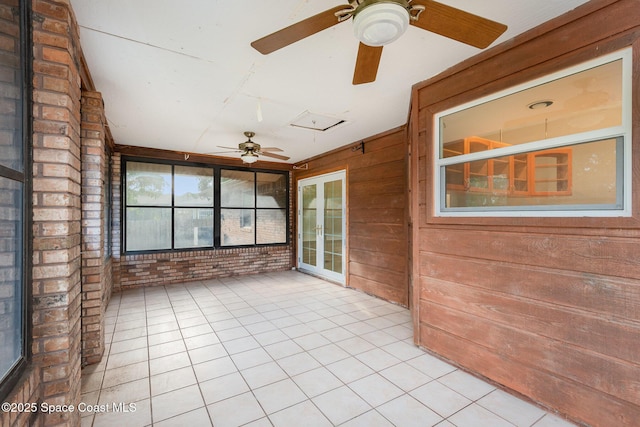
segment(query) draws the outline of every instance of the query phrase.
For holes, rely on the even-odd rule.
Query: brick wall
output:
[[[78,403],[80,396],[80,357],[81,225],[80,94],[81,80],[77,63],[79,48],[77,28],[68,4],[62,1],[33,0],[33,179],[33,299],[32,303],[33,335],[32,347],[34,364],[41,367],[41,385],[40,400],[50,404],[63,404]],[[74,425],[79,423],[79,413],[66,413],[42,414],[44,425]]]
[[[111,293],[110,261],[105,244],[105,203],[109,201],[105,198],[107,188],[105,180],[108,174],[106,143],[106,132],[103,101],[99,92],[82,91],[82,102],[81,144],[82,152],[82,301],[82,365],[99,362],[104,352],[104,315]]]
[[[121,289],[120,284],[121,238],[120,240],[121,218],[121,183],[120,179],[121,173],[121,155],[117,152],[113,152],[111,159],[111,188],[112,192],[111,197],[112,202],[111,217],[112,228],[111,233],[112,248],[111,267],[110,271],[111,275],[112,288],[114,292]]]
[[[289,245],[268,247],[200,250],[182,252],[130,255],[122,256],[120,263],[120,286],[124,288],[159,285],[240,275],[254,274],[286,270],[291,268],[291,253]]]
[[[10,396],[2,401],[14,404],[21,404],[29,402],[37,402],[40,397],[41,384],[40,375],[40,370],[34,367],[25,374],[18,385]],[[38,412],[8,412],[0,411],[0,424],[2,427],[13,426],[38,426],[42,424],[38,418]]]

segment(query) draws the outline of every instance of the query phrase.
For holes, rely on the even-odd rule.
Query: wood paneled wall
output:
[[[593,0],[576,10],[482,54],[414,87],[410,122],[412,162],[411,187],[416,189],[411,211],[416,213],[413,275],[416,288],[413,298],[417,343],[456,364],[526,396],[577,422],[595,426],[637,426],[640,421],[640,199],[640,46],[640,2],[636,0]],[[633,106],[633,217],[621,218],[444,218],[433,215],[432,154],[433,114],[462,103],[628,46],[634,47]]]
[[[343,169],[347,170],[347,286],[405,306],[409,305],[408,268],[408,228],[407,223],[408,211],[407,178],[407,135],[405,126],[366,139],[364,152],[352,149],[357,143],[299,163],[308,165],[308,170],[294,170],[295,190],[299,179]]]

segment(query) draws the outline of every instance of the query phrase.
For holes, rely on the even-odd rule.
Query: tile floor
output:
[[[101,363],[84,368],[82,378],[83,426],[217,426],[271,426],[282,427],[343,426],[348,427],[409,426],[472,427],[529,426],[541,427],[573,425],[561,419],[498,389],[430,355],[413,345],[410,312],[406,309],[356,291],[296,272],[279,273],[140,289],[114,294],[106,313],[107,350]]]

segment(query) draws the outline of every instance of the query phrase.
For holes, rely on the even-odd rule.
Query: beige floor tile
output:
[[[238,371],[230,357],[226,356],[221,358],[220,358],[194,365],[193,368],[198,382],[202,382]]]
[[[152,396],[154,396],[183,388],[197,383],[196,377],[191,366],[152,376],[150,379],[151,391]]]
[[[544,415],[545,411],[535,406],[501,390],[495,390],[477,401],[478,404],[507,420],[519,427],[528,427],[532,425]]]
[[[117,385],[149,377],[149,366],[147,361],[144,361],[117,368],[106,370],[103,382],[103,388],[108,388]]]
[[[412,391],[410,394],[419,401],[441,416],[446,418],[457,412],[473,402],[437,381],[433,381]]]
[[[396,426],[409,427],[416,427],[433,426],[440,422],[443,418],[410,396],[405,394],[376,408],[382,415]]]
[[[254,389],[283,380],[287,378],[287,373],[275,362],[271,361],[254,367],[242,370],[242,375],[249,386]]]
[[[266,416],[260,405],[255,398],[252,393],[245,393],[240,395],[209,405],[208,410],[216,427],[227,427],[244,425],[250,422],[258,420]]]
[[[208,411],[204,407],[164,420],[165,421],[154,422],[153,427],[182,427],[186,426],[201,427],[212,427],[213,425],[209,418]]]
[[[338,425],[369,411],[371,406],[354,392],[346,386],[344,386],[315,397],[312,400],[314,403],[333,424]]]
[[[349,388],[356,392],[357,394],[373,407],[377,407],[398,397],[404,394],[404,391],[399,388],[382,376],[376,373],[353,382],[349,384]]]
[[[320,367],[295,376],[292,378],[308,397],[313,397],[334,389],[341,387],[343,384],[340,380],[324,367]]]
[[[333,425],[311,401],[305,401],[272,414],[269,417],[274,427],[289,427],[299,425],[303,419],[304,421],[304,427],[331,427]]]
[[[290,378],[252,390],[255,396],[265,412],[271,414],[299,403],[307,400],[307,397]]]
[[[204,399],[207,404],[212,404],[249,391],[250,389],[242,376],[237,372],[222,376],[200,383],[199,384]]]
[[[109,412],[95,413],[93,427],[110,427],[133,426],[146,426],[151,424],[151,417],[150,402],[148,398],[144,400],[130,403],[119,406],[111,406]]]
[[[99,400],[99,404],[125,403],[135,402],[146,399],[150,397],[149,379],[147,378],[137,380],[102,389]]]
[[[154,423],[160,421],[168,419],[181,414],[187,413],[204,406],[204,403],[199,389],[197,384],[167,393],[152,397],[152,418]]]
[[[457,427],[513,427],[513,425],[504,419],[477,404],[473,403],[447,419]]]

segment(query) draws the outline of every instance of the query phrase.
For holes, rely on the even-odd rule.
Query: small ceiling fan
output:
[[[247,131],[243,133],[248,139],[243,143],[238,144],[238,148],[236,149],[231,147],[217,146],[220,148],[228,149],[232,152],[242,153],[240,156],[244,163],[248,163],[251,164],[256,162],[260,156],[270,157],[282,160],[289,160],[289,157],[273,153],[273,151],[284,151],[276,147],[261,147],[261,145],[252,141],[251,138],[255,136],[255,132]]]
[[[486,48],[506,30],[507,26],[432,0],[348,0],[348,5],[337,6],[275,32],[251,43],[251,46],[263,54],[268,54],[349,19],[353,18],[354,34],[360,41],[352,84],[357,85],[375,81],[383,47],[400,37],[410,25],[480,48]]]

